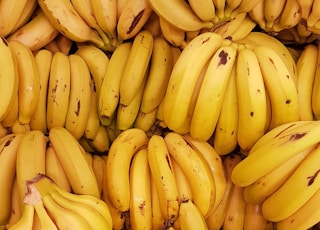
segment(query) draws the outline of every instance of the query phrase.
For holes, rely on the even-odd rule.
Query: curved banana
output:
[[[266,30],[267,30],[266,25],[266,20],[264,14],[264,1],[259,1],[253,8],[252,10],[248,12],[249,16],[258,24],[261,29]]]
[[[199,1],[193,0],[189,0],[188,2],[191,7],[193,11],[201,20],[205,22],[208,21],[213,21],[216,16],[215,13],[215,6],[213,1],[211,0],[205,0]]]
[[[179,205],[178,190],[177,184],[173,169],[171,164],[170,157],[166,143],[163,137],[157,135],[153,135],[150,139],[148,145],[148,160],[151,172],[151,177],[155,184],[156,189],[159,199],[161,212],[166,221],[173,223],[178,216],[179,209]]]
[[[37,215],[39,219],[40,225],[41,223],[41,228],[45,228],[44,227],[49,230],[58,230],[58,228],[51,218],[50,217],[44,206],[42,201],[40,201],[40,202],[34,205],[35,212]]]
[[[152,229],[160,229],[164,227],[166,222],[165,219],[165,218],[162,214],[160,206],[160,200],[157,191],[155,182],[151,177],[151,190],[152,214]]]
[[[165,19],[163,17],[159,16],[159,22],[162,36],[172,45],[176,47],[184,47],[186,46],[186,42],[185,40],[186,36],[186,32],[183,30],[170,23]]]
[[[124,67],[120,82],[120,104],[127,106],[133,99],[139,90],[145,78],[146,73],[149,65],[153,48],[154,39],[152,35],[149,31],[145,30],[139,32],[135,37],[133,41],[131,49],[126,63]]]
[[[26,46],[33,51],[37,50],[42,48],[53,40],[60,32],[52,25],[48,19],[41,10],[37,10],[34,14],[33,18],[27,23],[13,33],[8,37],[8,41],[18,41],[22,43]]]
[[[260,0],[252,0],[254,1],[246,0],[242,0],[238,7],[233,10],[230,15],[230,18],[235,18],[238,14],[251,11],[254,7],[259,1]]]
[[[188,114],[188,109],[198,77],[207,62],[220,46],[222,41],[222,37],[216,33],[210,32],[206,32],[201,34],[191,41],[183,50],[172,70],[164,100],[164,119],[169,128],[173,130],[179,129],[184,123]]]
[[[264,15],[266,22],[266,26],[265,24],[266,29],[272,29],[275,22],[276,22],[283,12],[284,9],[287,3],[287,1],[286,0],[276,1],[268,0],[264,0]]]
[[[83,148],[74,136],[66,129],[62,127],[53,127],[49,132],[49,140],[56,153],[59,160],[62,166],[65,171],[73,192],[77,194],[88,194],[92,195],[96,197],[100,197],[99,190],[96,179],[93,172],[91,165],[89,166],[86,160],[85,156],[85,152]]]
[[[218,49],[214,54],[210,60],[202,81],[197,99],[196,100],[194,109],[191,120],[190,127],[190,135],[196,139],[204,141],[207,141],[214,132],[224,98],[231,71],[236,59],[237,51],[234,47],[230,45],[231,46],[223,46]]]
[[[185,201],[180,204],[179,214],[180,226],[181,224],[181,229],[191,230],[192,229],[207,230],[208,228],[205,221],[203,214],[197,206],[196,204],[189,200]]]
[[[13,224],[14,224],[18,222],[22,215],[22,206],[21,208],[22,203],[20,199],[20,196],[17,181],[16,177],[15,176],[14,181],[11,190],[11,206],[10,208],[11,212],[10,216],[5,225],[8,230]]]
[[[110,140],[106,127],[100,124],[98,128],[96,136],[95,135],[94,139],[90,140],[89,141],[90,146],[93,148],[96,153],[104,154],[107,153],[110,147]]]
[[[141,148],[145,147],[148,142],[148,138],[142,130],[133,128],[121,132],[113,142],[108,153],[108,155],[105,172],[105,176],[107,183],[104,184],[104,189],[108,194],[110,200],[114,207],[121,211],[121,212],[125,212],[129,210],[130,202],[129,175],[130,162],[135,153]]]
[[[267,229],[267,226],[268,222],[265,218],[262,213],[262,205],[260,204],[246,204],[245,217],[243,229],[247,230],[254,229]]]
[[[300,7],[301,11],[301,19],[307,20],[311,12],[312,8],[312,7],[314,0],[297,0],[298,3]]]
[[[133,125],[134,128],[138,128],[146,132],[150,131],[156,124],[157,117],[156,119],[158,109],[157,108],[152,111],[148,113],[145,113],[140,110],[137,115]]]
[[[210,167],[204,157],[198,152],[191,148],[181,135],[173,132],[170,132],[164,137],[170,156],[174,158],[180,166],[185,173],[189,180],[191,187],[195,205],[199,208],[203,216],[205,217],[211,212],[213,208],[215,203],[216,193],[216,187],[215,183],[214,178],[211,172]]]
[[[240,5],[241,1],[242,0],[226,0],[224,6],[224,18],[230,18],[231,14],[232,11],[234,10]]]
[[[102,200],[102,192],[104,180],[105,170],[106,158],[102,156],[97,154],[93,154],[92,159],[92,168],[94,172],[98,184],[99,190],[101,195],[100,196]]]
[[[18,117],[20,124],[28,124],[31,120],[39,101],[40,87],[40,81],[39,74],[35,58],[32,52],[28,47],[21,43],[17,41],[9,41],[8,44],[11,51],[15,57],[17,61],[18,73],[19,78],[18,95],[18,104],[19,102],[18,111],[19,109]]]
[[[317,21],[319,20],[320,16],[319,11],[316,9],[319,9],[320,5],[320,1],[318,0],[314,0],[312,4],[312,5],[311,11],[307,19],[307,26],[310,27],[314,27]]]
[[[318,91],[320,88],[320,70],[318,66],[319,66],[320,60],[320,47],[318,44],[317,49],[318,54],[317,57],[317,66],[314,78],[311,101],[312,105],[312,110],[314,117],[316,120],[320,120],[320,108],[316,102],[317,102],[318,98],[320,98],[319,91]]]
[[[74,41],[71,40],[62,34],[60,32],[55,39],[54,39],[57,46],[60,52],[64,53],[65,55],[69,55],[71,52],[73,48],[72,46],[74,45]]]
[[[34,217],[35,213],[35,209],[33,205],[30,205],[24,204],[23,212],[21,218],[14,224],[9,227],[8,230],[32,230]]]
[[[72,54],[68,56],[70,65],[70,95],[65,123],[65,127],[76,139],[80,139],[84,134],[89,114],[90,106],[90,101],[91,91],[90,86],[91,80],[90,71],[83,58],[76,54]]]

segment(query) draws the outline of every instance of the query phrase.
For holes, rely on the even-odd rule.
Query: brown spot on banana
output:
[[[144,11],[144,9],[140,11],[134,18],[131,25],[130,26],[127,32],[127,34],[130,34],[134,29],[140,20],[143,15]]]

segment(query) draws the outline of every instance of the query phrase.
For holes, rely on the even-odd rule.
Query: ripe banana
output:
[[[262,205],[260,204],[248,204],[247,202],[246,206],[244,224],[243,229],[247,230],[260,229],[267,229],[267,226],[268,222],[265,218],[262,213]]]
[[[266,29],[272,29],[274,24],[281,15],[282,14],[286,4],[287,4],[287,2],[286,0],[276,1],[269,0],[265,0],[264,3],[264,15],[266,22]]]
[[[207,230],[208,228],[206,224],[205,219],[202,212],[200,210],[196,205],[196,204],[189,200],[185,201],[180,204],[179,214],[179,218],[181,226],[181,229],[192,230],[192,229]]]
[[[130,163],[135,153],[140,149],[146,146],[148,142],[148,138],[142,130],[133,128],[121,132],[113,142],[108,153],[108,155],[105,172],[105,176],[107,183],[104,184],[104,191],[106,191],[113,206],[119,210],[123,213],[129,210],[130,202],[129,173]]]
[[[16,177],[15,176],[14,181],[11,190],[11,207],[10,209],[11,213],[9,219],[7,220],[6,227],[8,229],[14,224],[18,222],[22,215],[22,206],[21,208],[22,203],[20,199],[20,196],[17,181]]]
[[[35,213],[35,209],[33,205],[30,205],[24,204],[23,211],[21,218],[14,224],[9,227],[8,230],[32,230],[34,217]]]
[[[318,9],[320,5],[320,1],[316,0],[314,0],[312,4],[311,12],[310,13],[307,19],[307,26],[310,27],[314,27],[316,23],[319,19],[320,17],[319,13],[317,9]]]
[[[106,127],[100,124],[98,128],[96,136],[95,135],[94,139],[90,140],[89,141],[90,146],[94,149],[94,152],[98,153],[103,154],[107,153],[110,147],[110,140]]]
[[[317,49],[318,54],[317,57],[317,66],[314,78],[313,86],[312,91],[312,96],[311,101],[312,105],[312,109],[314,117],[316,120],[320,120],[320,108],[318,105],[317,101],[320,96],[319,94],[320,84],[320,71],[319,67],[320,59],[320,47],[318,44]]]
[[[208,21],[213,21],[216,16],[215,13],[215,6],[213,1],[211,0],[203,0],[201,1],[192,0],[188,1],[193,11],[201,20],[205,22]]]
[[[159,22],[162,36],[172,45],[175,47],[185,47],[187,42],[185,40],[186,36],[186,32],[183,30],[170,23],[165,19],[163,17],[159,16]]]
[[[146,132],[150,131],[156,124],[157,108],[152,111],[148,113],[145,113],[140,110],[137,115],[133,125],[133,127],[138,128]]]
[[[231,13],[230,18],[235,18],[238,14],[251,11],[254,7],[259,1],[260,0],[252,0],[254,1],[248,0],[242,0],[237,8],[234,9]]]
[[[48,130],[49,130],[55,127],[64,127],[66,119],[69,103],[71,78],[70,67],[69,59],[67,55],[61,52],[57,52],[53,54],[49,76],[48,86],[46,119],[47,125]]]
[[[214,132],[223,101],[230,75],[232,69],[236,59],[237,51],[234,47],[230,45],[231,46],[223,46],[218,49],[214,54],[210,60],[202,81],[199,93],[195,103],[195,105],[190,125],[190,132],[191,136],[198,140],[207,141]]]
[[[71,52],[73,48],[74,42],[62,34],[60,32],[55,39],[54,39],[57,46],[60,52],[64,53],[65,55],[69,55]]]
[[[35,111],[39,101],[40,87],[40,81],[39,74],[35,58],[32,52],[28,47],[21,43],[17,41],[10,41],[8,44],[10,49],[12,53],[15,57],[17,61],[18,73],[19,77],[18,96],[18,104],[19,102],[18,111],[19,109],[18,117],[20,124],[29,124]]]
[[[205,65],[220,46],[222,41],[222,37],[216,33],[210,32],[206,32],[201,34],[191,41],[188,44],[183,50],[172,70],[165,97],[164,112],[164,119],[169,128],[173,130],[179,129],[184,123],[188,114],[188,109],[198,77]]]
[[[101,200],[103,196],[102,192],[104,180],[105,170],[106,158],[101,155],[95,154],[93,154],[92,159],[92,168],[94,172],[98,184]]]
[[[89,194],[96,197],[100,197],[99,191],[96,179],[93,172],[91,165],[89,166],[85,158],[85,153],[83,148],[74,136],[66,129],[62,127],[53,127],[49,132],[49,140],[56,153],[59,160],[66,174],[71,186],[73,192],[77,194]]]
[[[143,26],[141,29],[142,30],[149,30],[152,34],[154,38],[159,37],[161,36],[162,32],[161,33],[160,22],[160,18],[153,10],[147,21]]]
[[[249,16],[258,24],[260,28],[267,31],[268,29],[266,27],[266,20],[264,14],[264,1],[259,1],[253,8],[252,10],[248,12]]]
[[[157,191],[155,182],[151,177],[151,190],[152,214],[152,229],[161,229],[165,226],[166,220],[165,222],[165,218],[162,214],[160,206],[160,200]]]
[[[300,7],[301,11],[301,19],[307,20],[311,12],[312,8],[312,7],[314,0],[306,0],[308,1],[302,0],[297,0],[298,3]]]
[[[91,78],[89,69],[84,60],[81,56],[74,54],[68,56],[70,65],[70,94],[67,113],[64,127],[77,139],[80,139],[84,134],[89,114],[90,106],[90,102],[91,90],[90,88]]]

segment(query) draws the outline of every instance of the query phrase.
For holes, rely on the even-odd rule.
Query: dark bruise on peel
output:
[[[282,131],[278,133],[275,137],[276,138],[279,136],[284,132],[294,126],[296,125],[294,124],[291,125],[286,128],[282,130],[280,130]]]
[[[223,65],[225,65],[228,61],[228,53],[223,50],[219,53],[220,60],[218,64],[218,66]]]
[[[320,172],[320,169],[316,171],[314,175],[308,177],[306,178],[310,181],[308,181],[308,186],[311,186],[314,182],[316,178]]]
[[[208,38],[202,41],[202,45],[203,44],[209,41],[210,39],[210,37],[208,37]]]
[[[144,10],[141,10],[134,18],[131,25],[128,30],[127,33],[128,34],[130,34],[134,29],[140,20],[144,12]]]
[[[77,117],[78,115],[79,117],[80,111],[80,106],[81,108],[80,104],[80,101],[78,101],[77,104],[77,110],[74,111]]]
[[[292,134],[290,137],[289,141],[294,141],[304,137],[307,133],[298,133],[296,134]]]

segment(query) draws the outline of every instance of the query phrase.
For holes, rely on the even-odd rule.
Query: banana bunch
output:
[[[264,218],[268,221],[274,222],[278,229],[308,229],[319,222],[319,215],[317,205],[320,184],[317,177],[318,173],[318,158],[320,157],[319,144],[319,130],[320,125],[319,121],[297,121],[287,123],[276,127],[268,132],[256,142],[249,152],[247,157],[237,164],[232,171],[231,178],[232,182],[243,189],[243,196],[247,204],[256,205],[261,205],[261,212]]]
[[[105,161],[102,195],[103,199],[109,206],[115,229],[121,229],[125,226],[131,229],[138,229],[142,227],[150,229],[156,229],[172,227],[176,229],[187,229],[194,225],[203,229],[207,229],[206,219],[216,210],[223,198],[227,184],[224,167],[220,156],[208,142],[198,141],[188,135],[181,135],[170,131],[164,136],[154,134],[150,138],[141,129],[131,128],[120,133],[110,146],[109,153]]]

